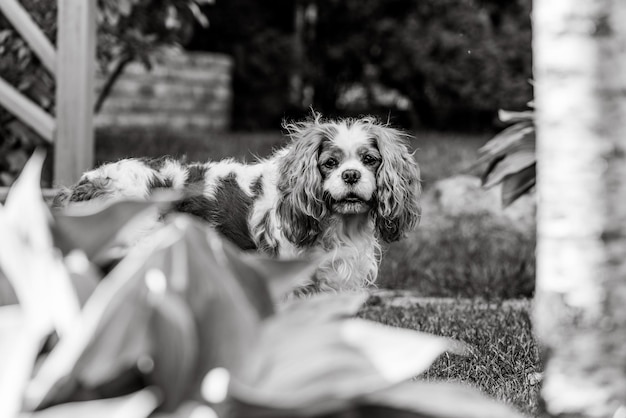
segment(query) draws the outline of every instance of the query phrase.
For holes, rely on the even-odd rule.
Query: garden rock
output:
[[[534,190],[518,199],[509,206],[504,208],[501,201],[501,184],[487,189],[483,187],[479,177],[468,175],[458,175],[438,181],[426,192],[423,199],[424,217],[443,215],[467,215],[483,213],[491,214],[495,217],[509,222],[518,229],[524,232],[534,231],[536,223],[536,198]]]

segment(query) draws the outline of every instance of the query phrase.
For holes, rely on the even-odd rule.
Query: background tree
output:
[[[534,42],[539,204],[538,219],[538,268],[535,321],[538,334],[547,349],[548,359],[543,395],[549,412],[554,415],[605,417],[622,415],[626,404],[626,192],[626,82],[625,26],[626,3],[619,0],[581,0],[569,1],[539,0],[534,3]]]
[[[278,129],[281,121],[290,111],[289,91],[290,77],[294,63],[292,52],[295,6],[295,0],[276,0],[271,2],[271,8],[268,4],[255,0],[231,0],[217,2],[202,8],[211,18],[211,23],[207,28],[196,27],[195,35],[187,45],[187,49],[220,52],[233,56],[235,64],[233,70],[233,124],[236,129]]]
[[[267,7],[254,0],[231,0],[205,8],[213,19],[209,28],[197,31],[189,48],[223,52],[233,55],[235,60],[234,89],[234,128],[275,128],[282,117],[307,113],[310,105],[325,114],[337,116],[365,113],[377,113],[386,118],[391,109],[393,116],[401,112],[413,114],[394,122],[407,125],[412,119],[429,128],[485,129],[492,126],[498,108],[519,109],[532,98],[532,87],[528,83],[531,73],[530,0],[428,0],[417,2],[410,0],[280,0]],[[383,94],[409,101],[412,106],[402,109],[395,100],[380,100]],[[294,72],[300,80],[301,94],[290,94]],[[294,54],[294,45],[303,51]],[[301,34],[294,43],[294,32]]]

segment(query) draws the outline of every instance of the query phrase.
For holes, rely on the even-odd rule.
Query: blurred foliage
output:
[[[133,60],[139,60],[148,66],[153,55],[186,42],[191,36],[194,22],[207,25],[207,19],[199,7],[214,0],[97,0],[97,58],[100,70],[105,74],[112,75],[111,82],[115,81],[118,68]],[[6,18],[0,14],[0,76],[45,110],[54,114],[55,83],[53,76],[47,72],[35,55]],[[4,109],[0,107],[0,185],[11,184],[27,157],[38,146],[49,146],[40,137]],[[20,0],[21,4],[51,42],[56,43],[57,0]]]
[[[206,28],[196,27],[195,35],[187,46],[190,49],[220,52],[233,56],[235,62],[233,77],[233,126],[237,129],[255,130],[266,129],[276,130],[289,109],[289,79],[294,63],[292,52],[294,8],[294,0],[274,0],[270,4],[253,0],[230,0],[217,2],[202,9],[211,17],[210,25]]]
[[[209,29],[197,31],[190,45],[194,49],[215,50],[231,54],[236,58],[234,125],[239,128],[275,128],[282,116],[298,116],[307,112],[309,104],[324,114],[338,116],[355,113],[378,113],[385,118],[391,110],[392,121],[405,126],[444,129],[483,129],[493,127],[498,108],[518,109],[532,98],[532,87],[528,83],[531,73],[531,51],[530,0],[427,0],[423,1],[405,0],[282,0],[267,7],[254,0],[234,0],[227,2],[218,2],[209,8],[213,20]],[[290,101],[290,76],[300,72],[304,101]],[[357,103],[342,105],[347,92],[365,90]],[[294,21],[298,10],[304,14],[301,31],[297,33]],[[380,89],[397,99],[381,101]],[[311,100],[307,98],[307,87],[315,91]],[[299,57],[297,44],[304,50]],[[408,99],[408,106],[401,100]]]
[[[146,418],[156,411],[172,418],[210,416],[227,418],[274,417],[476,417],[521,418],[521,414],[488,398],[477,391],[461,385],[417,383],[410,380],[425,371],[443,352],[466,355],[472,347],[449,339],[383,325],[354,317],[368,296],[365,292],[323,295],[285,301],[294,289],[308,282],[317,265],[314,260],[273,260],[242,253],[208,226],[181,213],[159,222],[144,241],[127,247],[118,239],[136,228],[132,222],[142,218],[157,219],[157,202],[115,202],[107,206],[93,202],[50,214],[38,186],[43,156],[36,153],[26,166],[0,209],[0,279],[9,280],[20,304],[0,307],[0,416],[41,418],[102,417]]]
[[[414,111],[422,124],[438,128],[479,128],[491,125],[494,121],[497,109],[504,107],[519,108],[532,98],[532,91],[528,81],[531,75],[531,53],[530,0],[509,1],[435,0],[417,2],[398,0],[391,3],[396,5],[395,13],[402,17],[398,23],[390,13],[377,24],[376,32],[378,40],[370,50],[372,60],[380,67],[380,78],[382,82],[398,89],[411,99]]]

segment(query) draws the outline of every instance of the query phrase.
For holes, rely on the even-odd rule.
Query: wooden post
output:
[[[95,16],[96,0],[58,0],[57,70],[56,101],[56,110],[57,128],[55,140],[54,183],[66,186],[76,181],[82,172],[92,167],[94,150],[93,115],[96,25]]]
[[[537,143],[538,234],[535,327],[541,344],[546,348],[547,362],[542,397],[551,416],[583,417],[626,417],[626,28],[623,23],[626,18],[626,2],[622,0],[536,0],[533,5],[533,41]]]

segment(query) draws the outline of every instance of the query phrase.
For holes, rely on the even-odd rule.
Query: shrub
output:
[[[319,49],[329,51],[326,55],[322,54],[322,62],[332,61],[344,74],[352,68],[347,78],[358,78],[363,82],[368,77],[397,90],[411,100],[413,110],[424,126],[440,128],[478,128],[492,125],[497,109],[502,107],[517,108],[524,105],[532,96],[527,80],[531,75],[531,53],[530,0],[521,0],[510,2],[462,0],[439,0],[419,1],[395,0],[390,2],[370,1],[365,5],[360,1],[346,2],[345,7],[360,20],[345,28],[340,21],[346,15],[322,6],[321,20],[328,19],[327,25],[333,28],[340,27],[349,34],[335,33]],[[365,63],[375,68],[373,75],[363,73]],[[358,31],[366,35],[359,45],[353,34]],[[360,66],[355,61],[354,56],[361,56]],[[327,73],[319,76],[328,78]]]
[[[356,0],[323,2],[312,0],[298,2],[282,0],[273,7],[266,7],[253,0],[235,0],[230,2],[220,2],[209,10],[215,23],[208,30],[199,32],[192,44],[193,48],[226,52],[235,56],[235,126],[276,128],[276,119],[293,106],[313,107],[324,114],[333,115],[373,112],[385,117],[393,110],[392,118],[405,111],[392,103],[380,103],[377,91],[382,90],[410,99],[409,112],[417,116],[423,126],[439,128],[483,128],[492,126],[498,108],[520,108],[532,97],[531,87],[527,82],[531,75],[531,53],[530,0],[501,1],[453,0]],[[312,89],[312,102],[298,104],[289,102],[289,77],[298,68],[302,70],[303,89]],[[342,95],[352,87],[364,89],[366,105],[355,108],[339,106]],[[293,21],[295,6],[317,11],[307,15],[300,41],[295,38]],[[304,62],[298,62],[291,47],[292,42],[301,42],[304,50]]]
[[[50,112],[54,110],[55,80],[40,63],[38,59],[2,14],[0,12],[0,77],[16,88],[46,111]],[[15,119],[13,115],[0,106],[0,186],[11,184],[15,177],[19,172],[27,158],[37,146],[47,147],[47,143],[25,125]],[[54,42],[56,35],[56,0],[24,0],[20,4],[27,10],[46,36]]]

